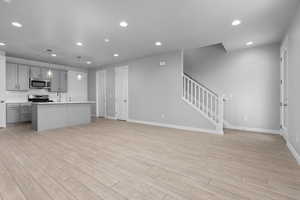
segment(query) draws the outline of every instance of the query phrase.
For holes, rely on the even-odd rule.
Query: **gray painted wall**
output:
[[[190,50],[185,51],[184,56],[184,72],[188,74],[201,83],[220,94],[225,94],[228,100],[225,104],[225,120],[233,126],[237,127],[254,128],[276,130],[280,130],[280,44],[271,44],[268,45],[244,49],[231,52],[226,52],[222,45],[217,45]]]
[[[182,88],[182,81],[181,77],[182,69],[182,56],[180,51],[138,59],[116,65],[102,67],[107,70],[107,99],[109,99],[107,106],[108,115],[113,117],[115,108],[114,101],[114,86],[115,80],[114,67],[123,66],[129,66],[129,114],[129,118],[135,120],[184,126],[196,128],[215,130],[216,127],[207,120],[199,113],[191,107],[181,100]],[[168,64],[164,66],[159,65],[160,61],[164,61]]]
[[[95,69],[92,69],[88,70],[88,101],[96,101],[96,71]],[[92,104],[91,110],[91,114],[94,116],[96,116],[96,104]]]
[[[106,111],[108,116],[113,117],[111,118],[115,117],[115,69],[112,67],[108,68],[107,67],[106,74],[106,86],[107,84],[106,92],[107,106]]]
[[[295,18],[287,35],[288,41],[283,45],[286,45],[288,50],[288,99],[289,103],[288,112],[288,141],[291,143],[300,156],[300,122],[299,124],[300,118],[299,116],[300,112],[300,94],[299,90],[300,82],[300,56],[299,58],[300,50],[300,6],[298,12]]]

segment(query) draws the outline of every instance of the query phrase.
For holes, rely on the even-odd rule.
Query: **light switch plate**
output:
[[[164,61],[160,61],[160,66],[166,66],[166,62]]]

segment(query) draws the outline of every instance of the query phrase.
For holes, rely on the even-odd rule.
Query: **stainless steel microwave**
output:
[[[51,85],[51,82],[47,80],[42,80],[30,79],[30,88],[33,89],[49,89]]]

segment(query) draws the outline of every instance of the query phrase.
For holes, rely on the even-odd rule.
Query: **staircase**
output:
[[[182,74],[183,82],[183,92],[182,99],[191,106],[198,111],[206,118],[216,126],[216,130],[222,132],[223,134],[223,116],[224,110],[223,97],[220,97],[219,95],[198,82],[186,74],[184,74],[186,73]]]

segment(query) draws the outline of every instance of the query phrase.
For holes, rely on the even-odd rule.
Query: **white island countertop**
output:
[[[50,105],[65,104],[94,104],[97,102],[91,101],[73,101],[69,102],[65,101],[67,102],[32,102],[33,105]]]

